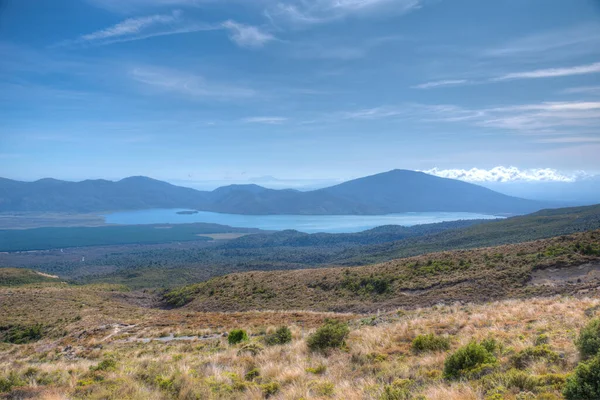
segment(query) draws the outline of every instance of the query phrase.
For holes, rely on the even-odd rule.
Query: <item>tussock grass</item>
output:
[[[38,342],[19,345],[5,344],[0,345],[0,388],[5,392],[33,391],[38,398],[61,399],[302,399],[478,399],[510,399],[532,398],[561,399],[567,381],[580,359],[575,343],[580,331],[594,316],[600,300],[589,298],[554,297],[504,301],[482,304],[453,304],[382,314],[370,325],[361,324],[358,315],[349,321],[349,331],[343,347],[329,349],[327,353],[310,351],[308,343],[325,319],[336,315],[298,314],[295,318],[322,318],[311,326],[289,323],[292,342],[263,347],[265,337],[274,333],[278,326],[265,324],[266,315],[251,313],[236,321],[236,326],[248,332],[248,341],[231,347],[217,329],[212,329],[209,338],[184,341],[152,341],[145,343],[114,336],[107,338],[105,330],[93,335],[82,335],[77,324],[67,326],[68,334],[60,338],[43,338]],[[470,343],[477,343],[497,359],[494,368],[456,380],[444,378],[444,366],[449,356]],[[194,320],[199,314],[186,312],[167,320],[146,318],[127,335],[134,339],[155,331],[202,332]],[[451,337],[448,350],[435,346],[435,351],[415,352],[412,343],[420,334],[429,337]],[[112,317],[119,325],[123,316],[117,309]],[[548,343],[534,344],[541,334],[549,338]],[[246,346],[255,346],[259,351],[239,351]],[[520,369],[515,369],[515,360],[521,360]],[[93,325],[85,329],[94,333]]]

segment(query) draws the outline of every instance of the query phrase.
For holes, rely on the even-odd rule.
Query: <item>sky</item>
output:
[[[251,182],[293,187],[324,184],[399,168],[419,170],[469,180],[573,181],[600,172],[600,0],[63,0],[0,0],[0,176],[24,181],[48,177],[70,180],[94,178],[117,179],[132,175],[144,175],[177,183],[190,182],[202,187],[232,182]]]

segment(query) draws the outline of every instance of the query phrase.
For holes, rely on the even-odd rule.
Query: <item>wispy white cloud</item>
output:
[[[219,24],[210,24],[184,19],[182,11],[176,10],[169,14],[159,14],[148,16],[130,18],[107,28],[83,35],[74,40],[68,40],[57,43],[52,47],[75,46],[103,45],[147,39],[155,37],[214,30],[228,30],[230,40],[242,47],[253,48],[258,48],[275,39],[273,35],[255,26],[247,25],[228,20]]]
[[[222,26],[229,31],[231,40],[242,47],[252,47],[254,48],[263,46],[270,41],[274,40],[276,38],[271,34],[262,30],[259,27],[241,24],[231,20],[223,22]]]
[[[570,137],[572,142],[584,142],[583,138],[598,137],[597,127],[600,126],[600,102],[548,102],[511,106],[483,108],[478,109],[444,104],[432,105],[408,103],[394,106],[384,106],[341,112],[336,115],[337,119],[373,120],[390,119],[401,121],[413,121],[447,123],[460,123],[472,126],[529,135],[528,141],[540,143],[568,143]]]
[[[163,25],[172,23],[178,20],[182,13],[177,10],[171,14],[165,15],[156,15],[127,19],[111,27],[80,36],[80,40],[86,42],[138,34],[148,28],[158,25]]]
[[[397,107],[382,106],[380,107],[368,108],[351,111],[343,112],[340,114],[341,118],[346,119],[384,119],[399,116],[405,114],[405,108]]]
[[[457,79],[453,80],[444,80],[428,82],[421,84],[413,86],[413,88],[420,89],[427,89],[445,86],[454,86],[461,85],[469,83],[469,81],[467,80],[462,79],[458,80]]]
[[[130,75],[133,80],[146,86],[161,91],[175,93],[188,96],[194,98],[208,98],[225,100],[228,99],[239,99],[252,97],[256,95],[255,91],[246,87],[227,84],[216,82],[210,82],[198,75],[170,69],[151,67],[137,67],[130,70]]]
[[[484,51],[483,55],[487,57],[500,58],[514,58],[526,60],[555,59],[567,59],[578,55],[593,54],[600,45],[600,24],[595,23],[555,29],[548,31],[536,33],[512,40],[500,46],[489,48]]]
[[[208,24],[191,21],[184,19],[182,11],[176,10],[169,14],[159,14],[148,16],[129,18],[112,26],[87,34],[83,35],[76,39],[63,41],[55,44],[50,47],[93,46],[106,45],[110,44],[140,40],[161,36],[190,33],[202,31],[222,29],[219,25]]]
[[[273,21],[296,24],[315,24],[328,22],[343,18],[349,15],[359,15],[372,14],[382,10],[393,13],[397,15],[407,13],[421,7],[421,0],[294,0],[287,0],[289,1],[280,2],[268,7],[265,11],[265,15]]]
[[[489,169],[471,168],[473,169],[443,169],[433,168],[422,172],[446,178],[457,179],[470,182],[573,182],[588,175],[581,171],[575,173],[567,174],[551,168],[522,169],[512,166],[508,167],[499,166]]]
[[[522,79],[534,79],[543,78],[560,77],[576,75],[583,75],[587,74],[600,73],[600,62],[591,64],[562,68],[539,69],[530,71],[510,73],[490,79],[493,81],[500,81]]]
[[[563,90],[563,93],[574,94],[600,94],[600,86],[584,86],[580,87],[576,87],[570,88]]]
[[[283,117],[271,116],[257,116],[259,117],[254,117],[244,118],[242,121],[246,123],[250,123],[271,124],[279,124],[283,123],[287,121],[287,118]]]

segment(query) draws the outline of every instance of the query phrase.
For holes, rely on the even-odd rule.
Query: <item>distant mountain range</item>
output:
[[[354,180],[322,189],[303,192],[291,189],[279,190],[269,189],[256,185],[232,185],[219,188],[209,192],[182,187],[145,177],[130,177],[116,182],[105,180],[87,180],[80,182],[70,182],[51,179],[43,179],[33,182],[23,182],[0,178],[0,211],[89,212],[159,208],[186,208],[225,213],[264,215],[272,214],[339,215],[370,215],[409,212],[471,212],[491,214],[519,214],[531,212],[550,206],[546,203],[507,196],[483,187],[457,180],[442,178],[420,172],[405,170],[394,170]]]

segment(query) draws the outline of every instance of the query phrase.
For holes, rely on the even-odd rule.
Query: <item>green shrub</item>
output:
[[[228,338],[228,342],[230,345],[234,345],[239,343],[243,341],[247,341],[248,340],[248,336],[245,330],[241,329],[235,329],[230,332],[229,333],[227,337]]]
[[[526,368],[531,362],[543,359],[550,363],[554,363],[559,362],[560,358],[558,354],[550,349],[546,344],[527,348],[521,351],[512,357],[512,361],[516,368],[522,369]]]
[[[462,377],[474,377],[481,375],[490,370],[496,365],[496,358],[483,346],[475,342],[471,342],[446,358],[444,366],[444,377],[447,379],[458,379]]]
[[[546,334],[541,334],[536,337],[534,344],[537,346],[541,345],[548,344],[550,340],[549,341],[549,336]]]
[[[37,324],[30,326],[12,326],[0,328],[0,330],[5,330],[4,341],[9,343],[18,344],[24,344],[36,341],[41,339],[43,335],[43,325],[39,324]]]
[[[276,332],[272,334],[265,337],[265,343],[268,345],[280,345],[292,342],[292,334],[290,330],[287,326],[282,326],[276,330]]]
[[[261,383],[260,388],[262,391],[264,396],[267,398],[277,393],[280,389],[280,384],[277,382],[270,382],[268,383],[262,384]]]
[[[92,371],[112,371],[116,369],[117,361],[111,358],[107,358],[100,362],[98,365],[90,367],[91,372]]]
[[[237,355],[241,355],[245,353],[252,354],[250,355],[255,356],[258,354],[263,351],[263,347],[256,343],[248,343],[246,344],[245,344],[239,349]]]
[[[380,295],[389,291],[392,280],[386,277],[375,277],[373,276],[360,278],[355,276],[346,276],[341,283],[341,287],[353,293],[365,295],[372,294]]]
[[[28,383],[16,374],[18,373],[11,371],[7,377],[0,377],[0,393],[5,392],[9,392],[15,387],[24,386]]]
[[[307,367],[305,370],[306,372],[311,373],[316,375],[320,375],[324,373],[325,372],[327,367],[323,364],[319,364],[318,366],[314,367]]]
[[[581,356],[584,360],[590,358],[594,356],[599,353],[600,347],[600,319],[592,319],[586,326],[581,329],[580,334],[578,338],[575,343],[579,351]]]
[[[317,329],[318,330],[307,339],[307,344],[310,350],[315,351],[324,351],[331,348],[340,348],[345,344],[345,340],[349,333],[349,329],[347,324],[343,322],[335,320],[327,319],[323,325]]]
[[[321,397],[330,397],[334,394],[335,390],[335,386],[332,382],[326,381],[312,381],[309,385],[312,391],[317,395]]]
[[[260,376],[260,373],[259,369],[255,368],[254,368],[250,370],[245,374],[245,379],[248,381],[252,381]]]
[[[435,334],[429,334],[425,335],[419,335],[413,340],[412,345],[412,350],[418,353],[427,352],[444,351],[449,350],[450,346],[450,342],[449,338],[433,335]]]
[[[537,392],[544,388],[548,388],[553,389],[562,387],[565,381],[564,375],[554,374],[536,375],[523,371],[515,369],[511,369],[505,372],[492,374],[485,377],[481,380],[483,387],[488,390],[488,395],[492,395],[499,388],[509,389],[516,388],[520,391]]]
[[[500,348],[501,347],[499,343],[493,338],[488,338],[481,341],[481,345],[490,353],[495,354]]]
[[[413,397],[410,391],[413,382],[408,379],[397,379],[390,384],[383,387],[383,392],[380,397],[380,400],[408,400],[413,398]]]
[[[565,387],[563,393],[567,400],[595,400],[600,399],[600,355],[597,355],[587,362],[583,362],[578,365],[574,373],[568,379]]]

